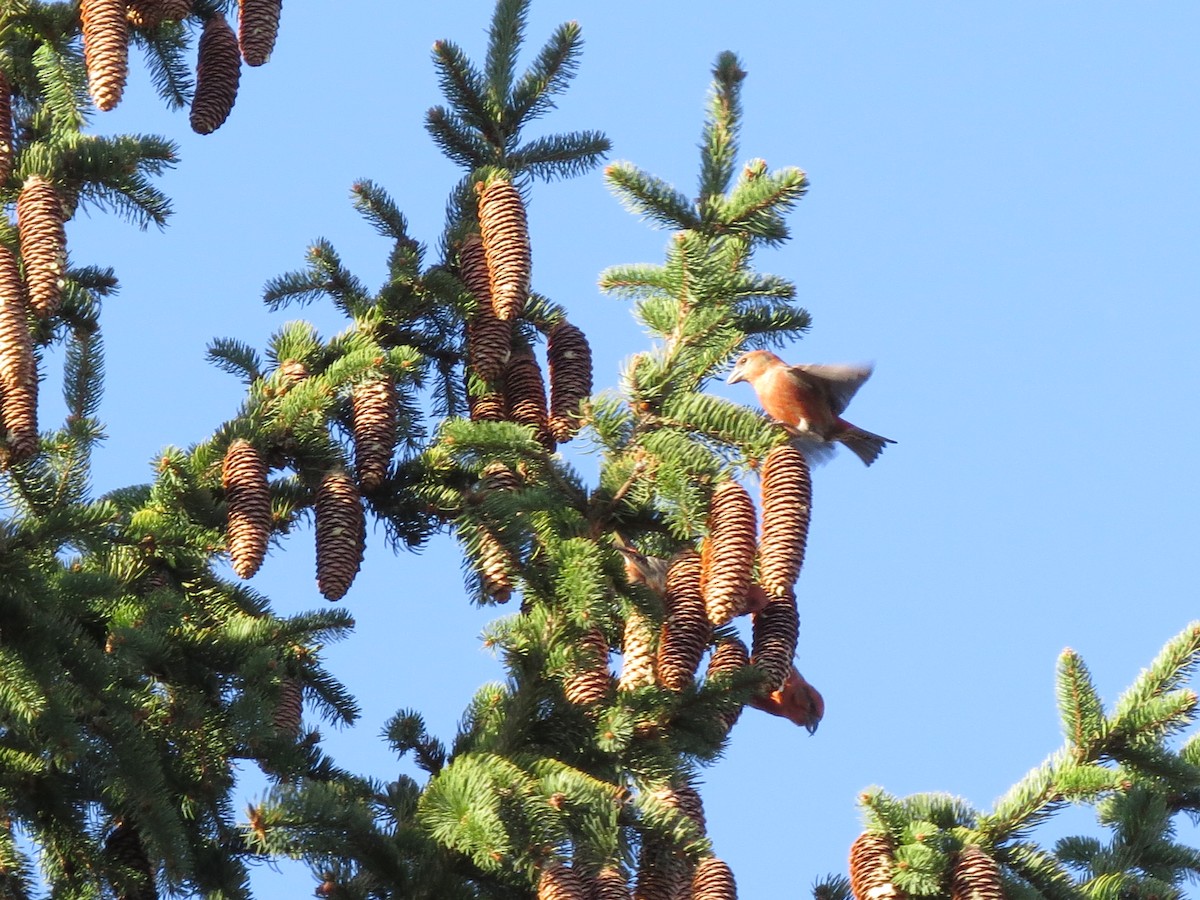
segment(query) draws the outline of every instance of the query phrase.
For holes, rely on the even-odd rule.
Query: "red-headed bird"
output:
[[[842,419],[841,415],[856,392],[872,373],[872,366],[826,365],[789,365],[769,350],[755,350],[744,354],[737,360],[727,383],[748,382],[754,389],[765,412],[786,427],[804,449],[826,449],[833,441],[844,444],[869,466],[892,440],[864,430]]]
[[[799,726],[803,727],[811,734],[815,733],[824,714],[825,705],[823,698],[817,689],[807,682],[794,665],[783,685],[777,690],[765,695],[756,695],[748,701],[752,707],[786,719]]]

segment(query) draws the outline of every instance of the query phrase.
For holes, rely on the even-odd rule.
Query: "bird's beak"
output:
[[[727,379],[727,384],[735,384],[744,381],[744,378],[741,372],[741,366],[739,364],[734,366],[734,367]]]
[[[810,735],[814,735],[817,731],[819,726],[819,722],[815,722],[805,726],[807,731]]]

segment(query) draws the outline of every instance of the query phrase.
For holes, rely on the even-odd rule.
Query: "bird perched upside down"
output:
[[[754,389],[765,412],[787,428],[804,450],[827,448],[833,442],[843,443],[868,466],[878,457],[885,445],[894,441],[861,429],[840,417],[856,392],[872,373],[871,366],[819,365],[790,365],[768,350],[754,350],[740,356],[728,378],[727,383],[748,382]]]
[[[793,666],[783,685],[778,690],[765,695],[757,695],[750,698],[749,704],[755,708],[786,719],[804,728],[811,734],[815,733],[824,713],[824,700],[818,690],[807,682],[797,669]]]

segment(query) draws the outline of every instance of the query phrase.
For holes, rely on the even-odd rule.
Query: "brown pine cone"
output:
[[[623,634],[622,667],[617,689],[623,691],[632,691],[655,683],[655,633],[651,624],[641,613],[634,609],[630,609],[625,621]]]
[[[276,382],[280,393],[284,392],[298,384],[309,376],[308,368],[302,361],[294,359],[287,359],[281,361],[273,374],[273,378]]]
[[[703,590],[707,615],[714,626],[720,626],[744,612],[756,550],[757,514],[750,496],[738,482],[731,480],[719,484],[712,496],[708,518],[708,535],[704,549]]]
[[[54,184],[39,175],[31,175],[26,180],[17,199],[17,214],[20,249],[25,268],[25,277],[30,305],[39,318],[45,318],[53,314],[59,306],[66,267],[66,241],[62,203]]]
[[[566,443],[577,433],[581,425],[580,404],[589,397],[592,391],[592,360],[590,347],[582,331],[566,321],[560,321],[551,328],[547,337],[547,355],[550,383],[550,404],[549,429],[557,442]]]
[[[631,893],[625,876],[620,869],[610,865],[602,868],[591,880],[589,900],[631,900]]]
[[[690,885],[691,876],[690,867],[687,861],[655,844],[648,846],[644,843],[639,857],[633,896],[635,900],[683,900]]]
[[[128,6],[126,17],[129,23],[136,28],[151,30],[156,29],[165,21],[182,21],[191,11],[191,0],[127,0]]]
[[[345,471],[339,469],[327,473],[322,479],[317,492],[315,504],[318,590],[330,601],[338,600],[345,595],[358,572],[363,558],[365,535],[364,512],[357,486]]]
[[[762,537],[759,549],[759,580],[763,588],[772,596],[781,596],[792,590],[803,564],[811,507],[811,482],[808,463],[802,452],[789,445],[774,447],[768,454],[762,468]]]
[[[113,880],[118,900],[156,900],[157,892],[153,869],[137,829],[129,822],[119,820],[115,828],[105,840],[104,855],[121,870]]]
[[[236,439],[228,446],[223,462],[222,481],[226,496],[227,512],[227,543],[234,571],[241,578],[250,578],[258,571],[265,557],[271,532],[272,520],[271,500],[267,477],[267,464],[256,448],[244,439]]]
[[[665,599],[666,615],[659,644],[657,670],[662,683],[668,689],[678,691],[690,684],[711,636],[711,625],[705,613],[703,597],[700,588],[701,564],[699,555],[693,550],[686,550],[674,556],[667,574],[667,587]]]
[[[734,636],[720,639],[710,658],[706,671],[706,682],[710,682],[715,678],[721,679],[730,677],[749,664],[749,654],[743,642]],[[740,718],[741,708],[739,707],[722,714],[721,720],[727,732]]]
[[[684,783],[676,785],[659,788],[654,791],[654,795],[667,806],[679,811],[692,821],[701,836],[707,835],[706,820],[701,797],[695,788],[689,784]]]
[[[505,395],[507,403],[508,419],[517,424],[528,426],[534,429],[535,437],[549,450],[554,450],[554,440],[547,427],[546,393],[541,370],[531,351],[525,351],[513,356],[510,360],[505,373]]]
[[[301,732],[303,705],[303,685],[299,679],[291,676],[285,676],[280,682],[279,693],[273,716],[273,724],[277,731],[293,739],[298,738]]]
[[[5,429],[3,445],[0,449],[0,469],[23,461],[34,455],[38,447],[37,408],[38,379],[24,291],[16,258],[5,244],[0,244],[0,417]]]
[[[900,900],[903,896],[892,883],[892,849],[889,841],[881,835],[865,832],[854,841],[850,849],[849,870],[852,892],[857,900]]]
[[[524,486],[521,477],[507,465],[501,462],[496,461],[487,464],[481,472],[478,490],[483,493],[518,491]]]
[[[239,0],[239,42],[243,58],[249,66],[260,66],[268,61],[275,44],[278,31],[282,0]]]
[[[538,900],[588,900],[588,895],[582,879],[574,869],[559,862],[552,862],[543,869],[538,882],[537,895]]]
[[[88,90],[97,107],[104,112],[115,108],[121,98],[128,74],[128,29],[125,0],[81,0],[80,9],[84,56],[88,79]]]
[[[190,112],[190,123],[193,130],[200,134],[211,134],[225,122],[234,105],[240,81],[241,56],[236,37],[223,15],[215,14],[206,21],[198,45],[196,85]]]
[[[564,692],[567,700],[573,704],[586,707],[594,706],[602,701],[609,691],[612,681],[608,666],[609,647],[603,633],[597,629],[591,629],[582,639],[577,649],[575,669],[564,680]]]
[[[1004,900],[1003,885],[1000,868],[996,862],[978,846],[971,845],[963,848],[956,857],[951,874],[952,900]]]
[[[512,355],[512,333],[511,322],[496,318],[490,308],[483,308],[467,321],[467,339],[468,361],[470,368],[484,380],[490,382],[494,381],[502,375]]]
[[[478,208],[482,242],[489,274],[489,283],[494,313],[499,319],[509,320],[519,317],[524,310],[530,289],[531,253],[525,208],[519,192],[510,182],[497,179],[482,188],[479,193]]]
[[[507,416],[507,404],[504,394],[499,391],[489,391],[482,394],[472,394],[468,388],[467,394],[469,417],[472,421],[505,421]]]
[[[702,860],[695,869],[692,880],[692,900],[737,900],[736,884],[732,872],[728,865],[715,857],[709,857]]]
[[[11,176],[15,149],[12,113],[12,92],[11,85],[4,73],[0,70],[0,185],[5,184]]]
[[[764,673],[763,693],[779,690],[790,672],[798,641],[799,619],[794,597],[790,596],[772,598],[760,612],[753,614],[751,657],[751,663]]]
[[[495,603],[505,604],[511,599],[513,584],[509,570],[509,560],[508,553],[498,539],[488,529],[480,528],[479,556],[475,563],[479,575],[482,592]]]
[[[356,386],[352,393],[352,417],[355,446],[356,473],[362,490],[368,492],[375,491],[386,478],[397,441],[397,392],[394,380],[389,375],[366,381]]]

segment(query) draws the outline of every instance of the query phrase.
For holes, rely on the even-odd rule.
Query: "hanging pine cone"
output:
[[[753,615],[751,658],[752,664],[764,673],[762,691],[767,693],[780,689],[790,672],[798,641],[799,619],[794,597],[790,596],[773,598],[762,610]]]
[[[951,874],[952,900],[1004,900],[1003,885],[999,866],[987,853],[977,846],[972,845],[963,848],[957,856]]]
[[[577,650],[576,667],[564,680],[564,692],[567,700],[573,704],[588,707],[600,703],[606,696],[612,683],[608,665],[609,648],[603,633],[597,629],[591,629],[583,637]]]
[[[720,626],[744,612],[756,549],[757,514],[750,496],[738,482],[731,480],[720,483],[713,493],[708,516],[708,537],[704,546],[703,590],[707,616],[714,626]]]
[[[279,693],[273,716],[273,723],[276,730],[292,739],[298,738],[301,732],[303,705],[303,686],[300,680],[292,676],[284,676],[280,682]]]
[[[225,122],[234,105],[240,81],[241,57],[237,39],[223,15],[215,14],[206,21],[198,45],[196,84],[190,112],[190,123],[193,130],[200,134],[211,134]]]
[[[654,843],[644,843],[639,857],[633,896],[635,900],[682,900],[689,885],[691,876],[688,863]]]
[[[559,862],[551,862],[542,872],[539,879],[537,896],[538,900],[588,900],[588,895],[583,882],[579,875],[574,869]]]
[[[155,30],[165,21],[181,21],[190,13],[191,5],[190,0],[128,0],[127,19],[130,24],[137,28],[148,30]]]
[[[267,464],[256,448],[244,439],[236,439],[228,446],[223,462],[222,481],[226,496],[227,512],[227,544],[234,571],[240,578],[250,578],[257,572],[264,560],[271,532],[272,519],[271,500],[267,477]]]
[[[38,377],[23,287],[16,258],[6,245],[0,244],[0,415],[5,431],[3,447],[0,451],[0,469],[32,457],[38,448],[37,405]]]
[[[530,289],[531,253],[525,208],[519,192],[509,181],[495,179],[480,191],[478,208],[481,236],[489,277],[490,293],[495,314],[499,319],[510,320],[519,317],[524,310]]]
[[[617,689],[623,691],[632,691],[655,683],[655,634],[652,625],[639,611],[631,608],[626,618],[623,632],[622,667]]]
[[[857,900],[900,900],[903,896],[892,882],[892,849],[889,841],[881,835],[865,832],[854,841],[850,849],[849,870],[852,892]]]
[[[690,684],[709,641],[712,628],[705,613],[703,598],[700,587],[701,563],[699,554],[692,550],[686,550],[676,555],[668,569],[665,601],[666,615],[659,644],[657,670],[663,685],[671,690],[680,691]]]
[[[80,9],[84,57],[87,73],[89,93],[98,108],[104,112],[115,108],[121,98],[128,74],[128,29],[125,0],[81,0]]]
[[[481,528],[479,534],[479,554],[475,564],[480,580],[480,587],[484,595],[496,603],[507,603],[511,598],[513,585],[509,571],[508,553],[498,539],[489,530]]]
[[[667,806],[680,812],[693,822],[701,836],[707,835],[706,820],[701,797],[694,787],[686,783],[654,789],[654,796]]]
[[[352,416],[355,451],[356,471],[361,489],[367,492],[376,490],[386,478],[397,441],[397,392],[394,380],[389,375],[360,383],[352,392]]]
[[[486,465],[481,473],[478,487],[479,491],[485,494],[496,492],[507,492],[520,490],[523,485],[521,477],[507,465],[497,460]]]
[[[625,876],[616,866],[604,866],[591,880],[590,900],[631,900],[631,893]]]
[[[726,637],[719,640],[710,658],[706,671],[706,682],[711,682],[714,678],[721,679],[730,678],[749,664],[749,655],[744,643],[738,637]],[[740,719],[741,706],[721,714],[721,720],[726,732]]]
[[[17,214],[20,249],[25,268],[25,277],[30,305],[39,318],[46,318],[55,312],[59,305],[66,266],[66,238],[64,229],[62,204],[54,185],[40,175],[31,175],[26,180],[17,199]]]
[[[118,821],[116,827],[105,840],[104,854],[120,871],[113,881],[118,900],[156,900],[157,894],[154,872],[136,827],[125,821]]]
[[[239,0],[239,42],[242,55],[249,66],[260,66],[268,61],[275,44],[278,31],[282,0]]]
[[[789,445],[774,447],[768,454],[762,468],[762,538],[759,550],[759,582],[770,595],[781,596],[791,591],[803,564],[811,507],[811,481],[808,463],[802,452]]]
[[[277,385],[277,389],[281,394],[298,384],[308,377],[310,373],[304,362],[294,359],[286,359],[280,362],[273,374],[273,378]]]
[[[527,351],[512,356],[505,373],[505,393],[509,420],[517,424],[532,427],[538,440],[549,450],[554,450],[554,440],[548,431],[545,387],[540,368],[531,352]]]
[[[732,871],[727,864],[715,857],[709,857],[702,860],[697,866],[693,874],[691,900],[736,900],[737,896],[736,886]]]
[[[551,328],[547,337],[547,355],[550,383],[550,405],[549,428],[556,441],[564,443],[570,440],[581,428],[580,404],[591,395],[592,387],[592,360],[590,347],[582,331],[566,321],[560,321]]]
[[[330,601],[338,600],[346,593],[358,572],[363,558],[365,535],[364,513],[357,487],[348,474],[339,469],[327,473],[322,479],[317,492],[315,504],[318,590]]]
[[[14,138],[12,112],[12,94],[11,85],[4,73],[0,70],[0,186],[7,182],[12,172],[14,153]]]
[[[507,416],[507,403],[504,395],[501,391],[490,390],[481,394],[473,394],[468,387],[467,395],[469,418],[473,421],[505,421]]]
[[[511,357],[511,322],[499,319],[489,309],[483,309],[470,318],[467,323],[467,338],[468,362],[471,369],[482,379],[490,382],[496,380],[504,371]]]

